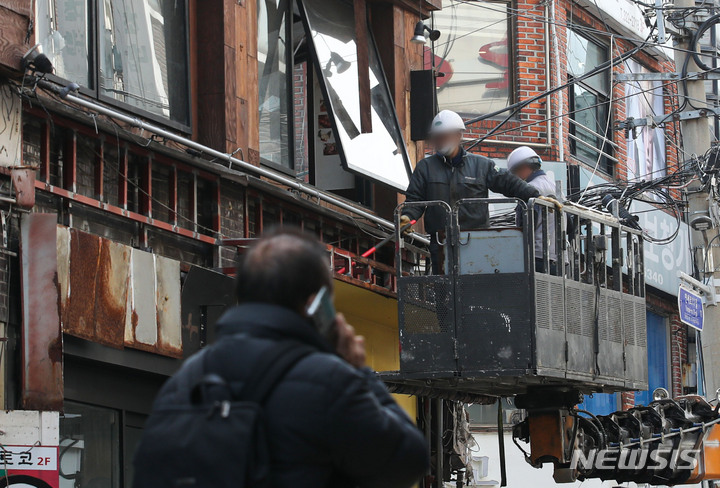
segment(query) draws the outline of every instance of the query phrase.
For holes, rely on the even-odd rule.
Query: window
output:
[[[369,34],[359,42],[356,38],[356,19],[352,2],[345,0],[263,0],[258,3],[258,37],[260,156],[262,163],[283,168],[298,178],[357,202],[368,204],[372,201],[367,178],[399,190],[406,190],[411,170],[410,163],[388,86],[369,26],[363,26]],[[367,73],[362,74],[358,52],[367,55]]]
[[[486,429],[497,429],[498,421],[498,416],[497,411],[498,407],[497,403],[487,405],[477,404],[471,404],[467,405],[467,410],[470,418],[469,420],[472,427]],[[526,418],[526,414],[525,410],[519,409],[515,406],[514,398],[511,397],[501,398],[501,405],[503,412],[503,423],[506,427],[518,424]]]
[[[629,132],[627,138],[627,180],[664,177],[666,170],[666,152],[664,128],[647,125]],[[665,114],[662,81],[633,81],[625,84],[626,110],[626,117],[639,119]],[[630,73],[650,73],[647,69],[635,61],[630,60],[625,63],[625,72]]]
[[[426,46],[424,52],[425,69],[436,67],[441,74],[437,79],[437,97],[439,108],[452,110],[462,114],[475,115],[492,112],[512,104],[512,79],[509,35],[511,28],[509,4],[505,2],[442,0],[443,9],[434,14],[434,27],[442,32],[442,37],[434,44],[435,54]]]
[[[179,128],[187,128],[190,122],[189,103],[187,19],[186,0],[38,0],[36,36],[55,67],[55,74],[65,80],[79,83],[81,87],[104,100],[168,123]],[[90,12],[98,13],[95,21]]]
[[[604,70],[599,73],[583,80],[576,80],[569,91],[570,109],[570,137],[572,154],[581,160],[609,174],[613,173],[613,164],[611,135],[612,128],[610,122],[610,83],[608,70]],[[568,34],[567,65],[568,81],[572,81],[589,72],[609,59],[608,48],[570,30]]]
[[[285,0],[258,0],[258,72],[260,153],[262,160],[292,169],[293,165],[289,144],[291,130],[289,112],[290,88],[288,84],[288,46],[285,42],[288,38],[288,26],[286,20],[290,11],[289,6],[292,2]]]
[[[333,131],[336,137],[336,147],[344,167],[348,170],[375,180],[402,191],[407,188],[411,169],[409,159],[401,133],[394,106],[373,37],[370,32],[364,45],[358,44],[356,37],[356,21],[352,2],[335,0],[302,0],[300,4],[309,30],[308,37],[317,64],[316,69]],[[369,73],[361,73],[358,50],[367,51]],[[369,93],[362,93],[358,82],[361,76],[369,76]],[[363,113],[367,113],[370,127],[366,127],[363,118]]]
[[[60,439],[58,464],[60,472],[60,488],[100,486],[110,488],[117,488],[121,487],[120,444],[120,413],[115,410],[65,401],[65,412],[60,419]]]
[[[36,41],[42,45],[44,52],[49,58],[55,69],[55,74],[64,79],[73,81],[87,88],[94,88],[94,79],[91,75],[91,34],[89,6],[87,0],[38,0],[35,27]]]

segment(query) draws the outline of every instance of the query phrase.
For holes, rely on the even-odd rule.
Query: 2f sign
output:
[[[704,310],[702,298],[701,296],[681,286],[678,292],[678,303],[680,319],[684,323],[700,331],[703,329],[704,317]]]

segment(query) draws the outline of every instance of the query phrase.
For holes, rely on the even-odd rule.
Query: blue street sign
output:
[[[702,330],[704,321],[704,310],[702,297],[698,294],[684,287],[680,287],[678,294],[678,303],[680,319],[682,322],[698,330]]]

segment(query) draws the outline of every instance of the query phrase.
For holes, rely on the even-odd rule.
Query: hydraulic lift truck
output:
[[[465,199],[452,206],[440,201],[407,203],[397,208],[396,223],[405,206],[439,207],[446,217],[445,231],[437,235],[444,272],[432,275],[427,254],[412,253],[402,240],[398,224],[396,238],[400,348],[400,370],[382,375],[392,391],[459,401],[489,403],[500,397],[515,397],[515,407],[526,410],[527,418],[513,427],[513,439],[533,467],[552,462],[557,483],[593,478],[665,485],[685,484],[720,478],[720,414],[704,398],[694,395],[673,399],[663,390],[655,391],[653,403],[600,417],[576,408],[586,393],[644,390],[648,387],[645,292],[642,233],[608,214],[568,203],[560,210],[537,199],[526,204],[513,199]],[[463,212],[474,206],[515,208],[521,225],[493,224],[481,229],[463,229]],[[536,254],[535,231],[537,223],[543,238]],[[600,452],[606,461],[592,462]]]

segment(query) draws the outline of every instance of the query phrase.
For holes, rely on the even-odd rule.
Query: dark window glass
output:
[[[294,166],[290,157],[289,146],[289,108],[287,48],[286,43],[286,19],[290,3],[288,0],[258,0],[258,54],[259,119],[260,153],[262,160],[290,168]]]
[[[184,228],[192,229],[195,220],[194,211],[194,178],[192,174],[182,171],[178,171],[177,180],[177,193],[178,225]]]
[[[50,154],[50,184],[61,188],[63,187],[64,165],[67,152],[66,149],[68,142],[72,136],[71,132],[54,124],[51,127]]]
[[[146,160],[142,157],[131,153],[128,154],[127,193],[127,209],[137,213],[141,213],[141,202],[146,193],[143,187],[144,180],[143,176],[145,168]]]
[[[609,111],[610,101],[610,82],[607,69],[584,79],[580,78],[608,60],[609,55],[607,48],[571,30],[568,33],[567,68],[569,81],[576,80],[569,93],[570,109],[570,134],[572,154],[592,166],[611,175],[614,167],[612,161],[612,130]]]
[[[213,232],[213,217],[215,213],[216,201],[214,195],[215,183],[199,178],[196,180],[197,196],[197,215],[196,219],[197,225],[196,231],[205,234],[209,234]]]
[[[120,175],[119,173],[121,164],[120,159],[122,152],[115,142],[104,144],[104,150],[103,154],[104,158],[103,175],[103,200],[107,203],[117,206],[119,202],[118,195],[120,184]]]
[[[95,184],[96,167],[98,151],[96,139],[83,136],[82,134],[78,134],[76,141],[76,190],[79,194],[94,198],[96,197]]]
[[[190,124],[189,107],[187,16],[186,0],[38,0],[36,11],[36,38],[54,65],[54,75],[93,90],[98,89],[98,93],[104,100],[114,100],[185,127]],[[96,30],[91,12],[97,11],[99,21]],[[94,60],[94,53],[98,53],[98,64]]]
[[[60,418],[60,437],[59,456],[60,488],[91,487],[120,488],[120,435],[120,414],[115,410],[79,404],[71,402],[64,402],[65,412]]]
[[[441,10],[434,13],[434,27],[442,32],[442,37],[436,42],[434,55],[429,45],[423,47],[425,69],[436,68],[443,76],[437,77],[437,98],[439,108],[452,110],[462,114],[475,115],[492,112],[508,106],[512,99],[512,84],[509,35],[511,31],[509,4],[503,2],[443,0]]]
[[[41,44],[44,53],[48,56],[54,67],[56,75],[64,79],[73,81],[86,88],[94,88],[91,73],[92,66],[90,62],[91,53],[90,20],[89,0],[38,0],[35,29],[36,41]]]
[[[22,132],[23,156],[23,164],[32,167],[37,168],[37,178],[40,179],[39,169],[42,163],[42,156],[41,152],[42,146],[42,138],[43,124],[38,118],[25,117]]]
[[[170,167],[155,162],[152,167],[152,214],[153,218],[164,222],[170,222],[170,194],[171,190],[170,185]]]
[[[102,0],[100,7],[101,23],[99,27],[100,94],[185,125],[189,123],[187,72],[187,50],[185,2],[174,0]]]

